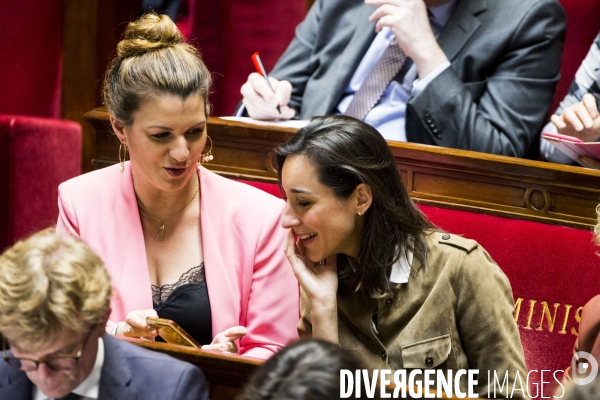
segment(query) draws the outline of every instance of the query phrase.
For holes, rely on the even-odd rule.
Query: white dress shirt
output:
[[[95,364],[89,376],[78,386],[71,392],[83,396],[83,400],[94,400],[98,399],[100,379],[101,377],[101,372],[104,361],[104,347],[102,338],[98,338],[98,347]],[[44,394],[34,384],[33,391],[33,400],[53,400]]]
[[[414,253],[414,252],[409,250],[402,253],[396,263],[392,265],[392,268],[390,276],[390,283],[396,284],[407,283],[409,279]],[[378,332],[377,326],[375,321],[377,313],[376,311],[372,320],[371,321],[371,326],[374,332],[377,336]],[[410,244],[414,244],[414,239],[411,235],[408,240]]]
[[[403,252],[398,260],[392,267],[390,278],[390,282],[395,284],[406,283],[408,282],[409,277],[414,254],[413,251],[407,251],[407,253]]]
[[[417,69],[412,60],[407,59],[407,63],[412,64],[400,82],[395,80],[389,84],[376,106],[368,112],[364,121],[378,130],[388,140],[406,141],[405,123],[406,105],[410,97],[416,96],[424,90],[427,85],[441,73],[451,65],[449,61],[441,65],[425,77],[417,79]],[[384,27],[375,38],[357,68],[342,96],[336,111],[341,114],[345,112],[353,98],[355,92],[359,89],[369,72],[379,59],[387,48],[391,40],[395,40],[395,36],[389,27]],[[458,0],[452,0],[447,3],[436,7],[429,8],[431,27],[436,37],[448,21],[457,4]]]

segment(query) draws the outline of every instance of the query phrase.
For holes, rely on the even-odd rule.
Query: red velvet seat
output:
[[[0,251],[9,246],[19,239],[33,232],[46,227],[55,226],[58,214],[57,196],[59,183],[80,174],[82,135],[80,124],[69,121],[33,117],[0,115]]]
[[[578,330],[581,307],[599,292],[600,261],[591,231],[526,221],[420,205],[421,210],[440,228],[478,241],[488,252],[509,278],[516,304],[515,315],[520,332],[528,370],[564,370],[570,363],[573,346]],[[533,382],[540,382],[540,372],[530,375]],[[554,382],[554,378],[546,372],[544,380]],[[546,385],[545,395],[549,395],[550,385]]]
[[[564,370],[570,363],[573,345],[577,335],[581,308],[587,301],[600,292],[598,285],[600,274],[600,258],[596,253],[599,249],[594,245],[592,231],[462,211],[419,205],[421,209],[435,225],[446,231],[476,240],[484,247],[509,278],[515,300],[515,316],[520,333],[528,369],[531,373],[530,383],[541,383],[541,370],[551,370],[544,375],[544,393],[548,397],[555,381],[551,374],[558,370]],[[278,185],[244,181],[275,195],[279,195]],[[534,386],[530,395],[535,396]],[[556,376],[562,379],[562,372]]]
[[[0,53],[2,60],[0,64],[0,113],[59,118],[61,114],[61,87],[63,12],[62,0],[21,0],[2,2],[2,11],[0,15]]]
[[[281,198],[281,194],[278,185],[271,183],[267,183],[254,181],[250,181],[237,179],[236,180],[257,188],[266,192],[276,197]]]

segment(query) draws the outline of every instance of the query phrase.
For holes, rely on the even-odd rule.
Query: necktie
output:
[[[356,92],[345,113],[345,114],[356,118],[362,120],[367,114],[378,102],[386,88],[402,67],[406,60],[406,56],[397,44],[393,39],[381,57],[369,72],[363,83]]]
[[[80,395],[74,393],[70,393],[66,396],[55,400],[80,400],[84,398]]]

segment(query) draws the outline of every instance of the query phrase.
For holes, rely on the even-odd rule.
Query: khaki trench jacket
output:
[[[407,283],[399,284],[391,291],[376,298],[370,298],[340,287],[338,294],[339,345],[351,351],[371,369],[439,369],[444,370],[479,369],[477,390],[480,397],[488,397],[488,386],[493,398],[494,370],[500,383],[508,370],[508,396],[510,396],[517,373],[525,390],[527,373],[517,325],[513,319],[514,303],[510,284],[506,276],[485,250],[475,241],[441,232],[434,232],[423,237],[427,247],[424,264],[415,257]],[[301,336],[311,335],[310,305],[306,296],[302,292],[301,313],[298,329]],[[377,334],[373,328],[373,315],[377,311]],[[523,392],[517,389],[511,398],[523,398]],[[496,385],[496,398],[507,396],[506,391],[502,394]],[[467,380],[461,381],[461,389],[466,392]],[[492,379],[488,384],[488,370]]]

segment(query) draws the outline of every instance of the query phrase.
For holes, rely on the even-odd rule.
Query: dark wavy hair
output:
[[[385,140],[377,130],[362,121],[344,115],[332,115],[313,118],[309,124],[300,130],[288,141],[275,149],[280,190],[285,198],[281,183],[281,172],[287,157],[295,155],[305,155],[316,169],[319,182],[330,188],[339,199],[348,199],[359,184],[364,183],[372,189],[373,203],[364,216],[365,220],[356,257],[352,258],[338,254],[338,274],[340,281],[354,291],[359,291],[368,296],[378,295],[390,290],[389,278],[393,264],[397,262],[402,252],[414,251],[414,257],[424,263],[426,250],[423,235],[436,229],[414,204],[402,181],[393,156]]]
[[[347,351],[332,343],[320,339],[304,338],[296,341],[287,346],[264,363],[258,370],[247,385],[243,394],[237,400],[268,400],[272,399],[299,400],[339,399],[340,389],[340,369],[347,369],[353,371],[365,368],[354,356]]]

